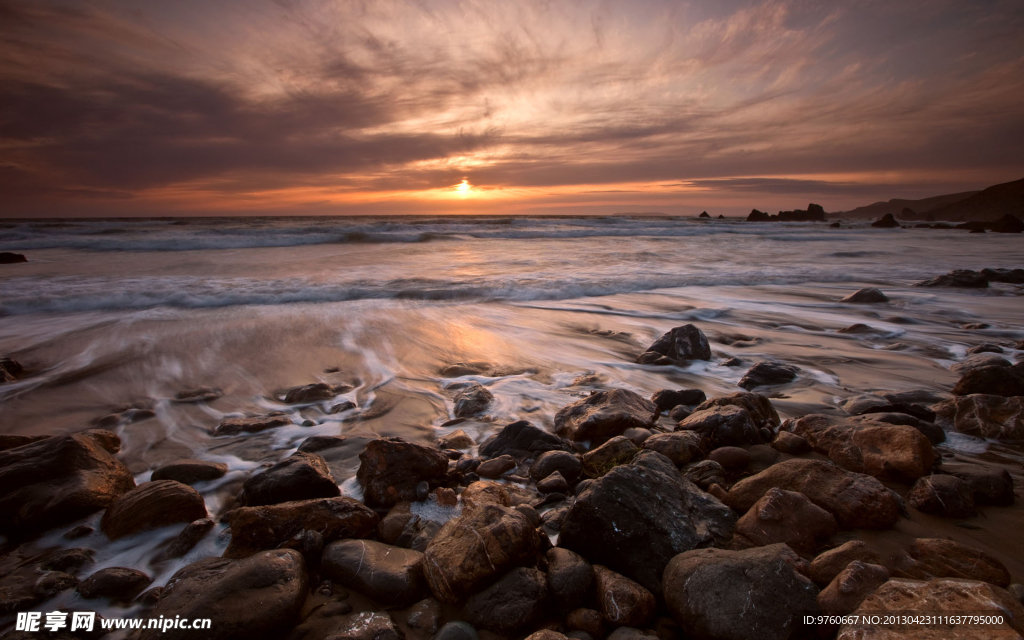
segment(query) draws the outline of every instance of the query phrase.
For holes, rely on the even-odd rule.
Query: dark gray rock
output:
[[[972,465],[948,471],[950,474],[963,480],[970,487],[976,504],[983,505],[1006,506],[1012,505],[1015,501],[1014,486],[1012,477],[1006,469],[995,467],[988,467]]]
[[[748,370],[738,384],[742,388],[749,390],[761,386],[784,384],[793,381],[796,377],[800,370],[797,366],[777,362],[759,361]]]
[[[945,275],[937,276],[925,281],[916,284],[913,286],[926,287],[946,287],[969,288],[987,288],[989,284],[988,278],[982,274],[975,271],[958,269],[951,271]]]
[[[910,506],[926,513],[947,517],[960,518],[973,516],[976,512],[973,492],[969,484],[957,477],[949,475],[934,475],[922,477],[916,481],[907,496],[907,501]]]
[[[688,405],[693,406],[701,404],[707,399],[705,393],[699,389],[693,389],[671,390],[665,389],[654,393],[651,397],[651,401],[654,402],[659,412],[665,412],[679,405]]]
[[[353,589],[384,605],[405,606],[422,599],[428,592],[423,573],[423,554],[417,551],[397,547],[370,540],[341,540],[329,544],[324,550],[322,560],[322,573],[339,584]]]
[[[718,407],[735,406],[746,410],[757,427],[766,428],[774,432],[780,425],[781,421],[778,414],[767,397],[761,394],[750,392],[739,392],[729,395],[716,397],[708,400],[697,407],[694,412],[702,411]]]
[[[582,464],[575,454],[563,451],[548,451],[538,456],[530,468],[530,477],[536,481],[541,480],[558,471],[568,482],[575,482],[583,472]]]
[[[843,298],[841,301],[847,303],[860,303],[865,304],[884,303],[889,301],[888,297],[878,288],[868,287],[859,290]]]
[[[223,477],[228,469],[227,464],[201,460],[187,459],[181,459],[157,468],[151,475],[151,480],[172,480],[189,485],[202,481],[217,479]]]
[[[78,585],[77,590],[82,597],[88,599],[107,597],[119,602],[129,602],[137,596],[152,582],[152,578],[146,574],[136,569],[121,567],[109,567],[92,574]]]
[[[518,458],[523,458],[549,451],[566,451],[570,449],[569,445],[553,434],[547,432],[525,421],[519,421],[505,426],[499,433],[486,441],[479,447],[480,456],[495,457],[506,454]]]
[[[664,357],[672,364],[683,364],[691,360],[711,360],[711,351],[709,343],[702,331],[692,324],[682,326],[673,328],[657,340],[647,349],[646,353]]]
[[[261,473],[250,477],[243,485],[241,500],[246,506],[257,506],[299,500],[334,497],[340,495],[340,490],[324,459],[315,453],[297,452]]]
[[[547,577],[550,597],[558,610],[564,612],[579,608],[589,601],[594,589],[594,574],[592,565],[584,558],[571,550],[559,547],[555,547],[547,551],[546,556],[548,567]]]
[[[696,411],[678,424],[677,431],[691,431],[701,436],[703,450],[708,451],[725,446],[742,446],[763,443],[761,431],[747,410],[733,405],[726,405]]]
[[[528,626],[542,615],[547,595],[547,582],[544,573],[536,569],[520,567],[512,570],[488,588],[471,596],[467,601],[463,610],[467,621],[477,627],[501,633],[510,633]]]
[[[458,392],[454,401],[455,405],[454,410],[455,417],[470,417],[483,413],[494,399],[493,394],[480,384],[475,382],[470,384]]]
[[[400,438],[379,438],[369,442],[359,456],[360,462],[356,477],[364,489],[364,500],[370,507],[388,507],[402,501],[410,501],[416,499],[416,487],[419,482],[426,481],[433,487],[446,480],[448,469],[448,458],[441,450],[406,442]]]
[[[104,534],[112,540],[135,534],[144,531],[178,523],[188,523],[205,517],[207,513],[204,500],[200,494],[192,487],[172,480],[158,480],[145,483],[120,496],[108,507],[101,520],[100,526]]]
[[[554,421],[556,431],[563,436],[575,442],[590,442],[594,445],[601,444],[611,438],[622,435],[629,428],[647,428],[653,426],[657,420],[658,412],[656,405],[631,391],[622,389],[596,392],[589,397],[568,405],[557,412]]]

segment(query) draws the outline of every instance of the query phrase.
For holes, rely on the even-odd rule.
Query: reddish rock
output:
[[[810,446],[804,438],[796,434],[786,431],[779,431],[771,445],[775,449],[783,453],[794,455],[798,455],[810,450]]]
[[[358,501],[345,497],[297,501],[264,506],[244,507],[229,512],[225,517],[231,528],[231,541],[223,556],[229,558],[243,558],[265,550],[292,544],[299,535],[306,531],[315,531],[321,535],[324,543],[344,538],[366,538],[373,534],[378,524],[378,517],[376,513]]]
[[[703,454],[701,449],[702,439],[700,435],[693,431],[676,431],[678,432],[656,434],[645,440],[643,444],[643,449],[655,451],[667,457],[677,466],[681,466],[695,460],[699,460]]]
[[[469,485],[462,493],[461,498],[465,508],[470,508],[487,504],[492,504],[507,507],[511,507],[511,497],[503,485],[496,482],[486,481],[478,481]]]
[[[850,540],[842,545],[819,554],[810,564],[806,573],[814,582],[823,587],[830,583],[852,562],[856,561],[865,564],[881,564],[879,556],[869,548],[865,542],[860,540]]]
[[[945,422],[961,433],[983,438],[989,438],[1006,441],[1017,441],[1024,440],[1024,397],[1004,397],[995,395],[974,394],[958,397],[941,402],[933,407],[936,414]]]
[[[176,523],[188,523],[205,517],[207,512],[203,498],[196,490],[189,486],[172,480],[158,480],[143,484],[119,497],[108,507],[101,520],[101,529],[111,540]]]
[[[948,475],[934,475],[921,478],[915,483],[906,497],[909,505],[923,512],[946,517],[963,518],[975,515],[976,509],[972,489],[968,483],[954,476]]]
[[[203,481],[217,479],[224,476],[228,469],[227,464],[201,460],[187,459],[180,459],[160,467],[153,471],[150,480],[172,480],[190,485]]]
[[[730,474],[735,474],[744,470],[750,465],[752,459],[750,453],[745,449],[739,447],[728,446],[724,447],[720,447],[712,451],[707,455],[707,459],[717,462]]]
[[[895,576],[915,579],[942,578],[957,578],[984,581],[1004,588],[1010,585],[1010,575],[1006,568],[999,560],[984,552],[951,540],[928,538],[918,538],[911,543],[907,551],[910,561],[905,558],[893,571]]]
[[[369,441],[359,457],[361,463],[356,477],[364,489],[364,497],[366,504],[372,507],[388,507],[402,501],[411,501],[417,499],[416,485],[425,480],[432,487],[442,483],[447,477],[448,457],[440,450],[406,442],[399,438],[381,438]]]
[[[801,493],[772,488],[739,519],[736,526],[736,542],[745,546],[765,546],[777,543],[785,543],[798,552],[812,554],[821,544],[838,531],[838,526],[833,516],[827,511],[813,504]]]
[[[261,473],[250,477],[243,485],[241,500],[246,506],[255,506],[319,498],[328,498],[340,495],[340,490],[324,459],[318,454],[298,451]]]
[[[589,397],[568,405],[557,412],[554,421],[556,432],[569,439],[578,442],[590,441],[594,446],[603,443],[609,439],[621,435],[630,428],[646,428],[654,425],[658,415],[657,405],[631,391],[622,389],[596,392]]]
[[[678,423],[677,431],[693,431],[702,437],[702,449],[707,451],[726,446],[740,446],[763,443],[762,433],[746,409],[733,405],[725,405],[697,410]]]
[[[840,616],[850,614],[857,609],[863,600],[889,579],[889,571],[883,566],[852,561],[829,585],[818,594],[817,603],[823,614]]]
[[[997,365],[989,365],[970,370],[957,382],[952,391],[954,395],[961,396],[976,394],[986,394],[1007,397],[1024,396],[1024,374],[1018,366],[1009,367]]]
[[[509,455],[503,455],[498,457],[481,462],[475,471],[478,475],[484,478],[498,478],[508,471],[515,469],[517,465],[515,459]]]
[[[767,397],[761,394],[749,392],[739,392],[729,395],[716,397],[708,400],[696,407],[695,412],[725,406],[735,406],[746,410],[759,428],[763,427],[773,431],[781,424],[780,417]]]
[[[601,565],[594,565],[593,569],[600,608],[605,619],[613,625],[635,627],[645,625],[653,617],[656,607],[656,602],[653,594],[638,583]]]
[[[589,477],[595,478],[600,477],[617,466],[629,463],[637,454],[639,450],[633,442],[623,436],[616,436],[598,447],[588,452],[582,456],[581,460],[584,471]]]

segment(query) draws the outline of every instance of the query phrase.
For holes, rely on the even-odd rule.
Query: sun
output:
[[[472,191],[472,186],[465,177],[461,182],[461,183],[455,186],[455,189],[460,196],[465,197],[469,195]]]

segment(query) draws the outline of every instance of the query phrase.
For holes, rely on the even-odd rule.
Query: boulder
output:
[[[228,469],[227,464],[201,460],[187,459],[180,459],[160,467],[153,471],[150,480],[173,480],[188,485],[192,485],[198,482],[217,479],[223,477]]]
[[[961,396],[976,394],[983,394],[1007,397],[1024,396],[1024,372],[1019,365],[1011,366],[989,365],[969,370],[957,383],[952,390],[954,395]]]
[[[283,397],[284,403],[295,404],[300,404],[316,402],[332,399],[339,394],[353,389],[350,385],[335,385],[319,382],[296,387],[289,389],[284,393]]]
[[[576,455],[565,451],[551,451],[543,453],[536,458],[529,471],[530,477],[536,481],[547,477],[555,472],[559,472],[569,482],[575,482],[583,472],[582,464]]]
[[[595,445],[603,443],[609,439],[621,435],[629,428],[645,428],[655,425],[659,411],[654,403],[629,390],[615,389],[596,392],[587,398],[578,401],[564,407],[556,413],[554,421],[556,432],[574,442],[583,442],[588,441]]]
[[[682,470],[683,475],[701,489],[705,491],[709,490],[711,486],[716,484],[722,487],[728,486],[725,479],[726,473],[724,467],[718,462],[711,460],[703,460],[685,466]]]
[[[855,416],[851,419],[855,422],[871,421],[869,422],[909,426],[915,428],[934,445],[944,442],[946,438],[945,431],[934,422],[922,420],[906,413],[890,412],[878,412],[870,411],[862,416]],[[888,405],[881,408],[895,407],[895,405]]]
[[[859,415],[864,413],[872,407],[888,405],[890,401],[880,395],[870,394],[860,394],[843,400],[842,408],[845,412],[851,415]]]
[[[478,481],[470,484],[463,492],[461,498],[465,509],[486,504],[492,504],[507,507],[511,507],[511,497],[509,493],[502,484],[490,481]]]
[[[8,434],[0,434],[0,451],[4,451],[49,438],[50,436],[31,436]]]
[[[334,497],[340,495],[340,490],[324,459],[315,453],[297,452],[262,473],[251,477],[243,484],[241,502],[247,506],[256,506],[310,499]]]
[[[151,618],[189,619],[206,618],[215,622],[200,634],[206,640],[274,640],[285,637],[295,623],[307,595],[308,580],[302,554],[292,549],[277,549],[260,553],[241,560],[206,558],[183,568],[172,576],[157,604],[149,614]],[[196,632],[191,629],[146,629],[141,632],[139,640],[195,640]]]
[[[996,395],[973,394],[956,397],[936,404],[933,408],[941,420],[959,432],[976,437],[1008,441],[1017,441],[1024,440],[1024,397],[1003,397]]]
[[[639,450],[633,442],[623,436],[615,436],[600,446],[584,454],[581,459],[584,472],[590,477],[595,478],[600,477],[615,467],[623,464],[627,464],[635,457]]]
[[[1004,349],[999,345],[992,343],[983,343],[967,349],[967,354],[974,354],[989,353],[1000,354],[1004,353]]]
[[[752,222],[767,222],[772,219],[768,213],[753,209],[745,221]]]
[[[545,494],[556,493],[566,494],[569,490],[569,484],[560,472],[556,471],[537,483],[537,490],[541,493]]]
[[[488,407],[494,398],[493,394],[487,389],[478,383],[473,382],[461,389],[456,395],[454,401],[454,415],[461,418],[474,416],[483,413]]]
[[[856,560],[851,562],[829,585],[818,594],[817,603],[823,614],[837,616],[849,615],[858,608],[863,600],[889,579],[889,572],[885,567],[874,564],[866,564]]]
[[[438,439],[438,446],[443,449],[468,449],[475,445],[474,441],[463,429],[459,429]]]
[[[718,549],[698,549],[675,556],[664,572],[664,598],[673,619],[695,640],[780,640],[807,635],[807,630],[801,627],[803,616],[816,614],[818,588],[794,568],[800,563],[799,557],[783,543],[741,551],[730,551]]]
[[[666,358],[670,364],[677,364],[681,365],[692,360],[711,360],[711,351],[709,343],[702,331],[692,324],[682,326],[673,328],[652,344],[644,353]]]
[[[958,375],[962,376],[973,370],[988,366],[1010,367],[1012,363],[1004,357],[994,353],[985,352],[973,354],[954,364],[950,367],[950,371]]]
[[[726,405],[697,410],[678,424],[677,431],[692,431],[700,436],[703,450],[708,451],[725,446],[740,446],[763,443],[763,439],[761,431],[747,410],[735,405]]]
[[[62,436],[56,436],[0,452],[0,534],[17,537],[75,521],[110,505],[115,499],[136,486],[132,473],[111,454],[119,451],[120,439],[110,431],[93,430]]]
[[[286,414],[279,412],[273,412],[265,415],[244,417],[225,418],[213,431],[213,436],[236,435],[244,433],[256,433],[282,426],[292,424],[290,417]]]
[[[763,361],[758,361],[746,373],[737,385],[747,390],[762,386],[785,384],[794,380],[799,372],[799,367],[783,363]]]
[[[1019,268],[1011,269],[998,269],[986,268],[981,270],[982,275],[988,278],[992,282],[999,282],[1013,284],[1024,284],[1024,269]]]
[[[711,409],[716,407],[735,406],[746,410],[758,428],[766,428],[773,431],[781,424],[780,417],[767,397],[761,394],[750,392],[738,392],[730,395],[716,397],[708,400],[696,407],[695,412]]]
[[[11,264],[27,262],[27,258],[22,254],[10,252],[0,252],[0,264]]]
[[[975,271],[958,269],[951,271],[945,275],[937,276],[925,281],[916,284],[913,286],[928,287],[945,287],[968,288],[987,288],[989,284],[988,278],[982,274]]]
[[[555,547],[547,551],[546,558],[548,565],[547,578],[549,595],[556,608],[560,611],[570,611],[582,606],[589,601],[594,589],[594,569],[586,559],[571,550],[560,547]]]
[[[306,531],[316,532],[321,535],[324,543],[344,538],[367,538],[375,532],[378,522],[377,513],[358,501],[344,496],[282,503],[273,505],[238,508],[226,514],[225,519],[231,527],[231,541],[224,553],[224,557],[240,558],[291,543]]]
[[[85,599],[92,599],[106,597],[118,602],[129,602],[141,593],[152,582],[152,578],[143,572],[135,569],[123,567],[110,567],[99,570],[77,585],[77,592]]]
[[[188,523],[205,517],[207,513],[205,503],[201,495],[193,487],[171,480],[159,480],[145,483],[118,497],[106,510],[101,520],[100,526],[103,533],[113,540],[148,530],[179,523]]]
[[[862,540],[851,540],[841,545],[820,554],[810,563],[805,574],[817,584],[823,587],[829,584],[851,563],[856,561],[865,564],[880,564],[880,557]]]
[[[813,503],[830,512],[842,528],[886,529],[898,522],[900,512],[897,497],[876,479],[870,476],[846,470],[828,461],[795,458],[780,462],[753,476],[741,480],[731,487],[725,499],[726,504],[740,512],[746,512],[770,489],[774,487],[802,493]]]
[[[859,290],[843,298],[840,302],[849,303],[858,303],[865,304],[884,303],[889,301],[888,297],[878,288],[870,287],[859,289]]]
[[[466,620],[475,626],[500,633],[510,633],[528,626],[542,616],[547,596],[547,583],[544,573],[534,568],[517,567],[508,572],[499,580],[487,588],[473,595],[467,600],[463,610]]]
[[[892,213],[888,213],[877,220],[871,223],[871,227],[876,228],[900,228],[900,223],[895,218]]]
[[[417,551],[401,548],[370,540],[354,540],[350,539],[332,542],[324,548],[321,567],[323,575],[344,586],[353,589],[379,603],[388,606],[407,606],[424,598],[427,594],[427,588],[423,573],[423,554]]]
[[[433,595],[442,602],[453,603],[468,595],[476,592],[502,574],[516,567],[534,563],[539,547],[538,535],[527,517],[518,511],[494,504],[485,503],[465,511],[460,516],[448,521],[430,543],[425,552],[424,566],[427,582]]]
[[[749,467],[752,461],[751,453],[746,449],[733,446],[725,446],[713,450],[707,455],[708,460],[718,462],[728,474],[733,475],[740,473]],[[754,445],[757,447],[764,447],[764,445]]]
[[[894,576],[916,579],[943,578],[956,578],[982,581],[1001,587],[1007,587],[1011,580],[1009,572],[999,560],[984,552],[951,540],[932,538],[917,538],[907,548],[908,562],[905,557],[903,562],[894,568]]]
[[[796,434],[786,431],[779,431],[771,445],[775,449],[780,452],[792,455],[797,455],[807,452],[811,448],[806,439]]]
[[[441,450],[406,442],[400,438],[378,438],[369,442],[359,456],[360,462],[356,477],[364,490],[364,500],[370,507],[389,507],[401,501],[411,501],[417,498],[416,485],[425,480],[432,487],[441,483],[447,478],[448,458]]]
[[[484,478],[498,478],[507,472],[516,468],[517,464],[515,460],[511,455],[506,454],[504,455],[481,462],[477,468],[475,473]]]
[[[797,552],[811,555],[830,537],[838,532],[838,526],[834,517],[827,511],[813,504],[802,493],[771,488],[737,521],[735,533],[738,547],[755,547],[784,543]]]
[[[579,553],[592,562],[602,564],[635,580],[654,593],[660,593],[662,571],[672,556],[692,548],[726,543],[732,535],[737,517],[728,508],[681,476],[669,459],[653,451],[641,451],[630,465],[616,467],[587,487],[571,506],[561,527],[559,545]]]
[[[170,559],[182,557],[192,549],[204,538],[215,525],[214,521],[209,518],[202,518],[189,523],[174,539],[155,556],[154,561],[161,562]]]
[[[1015,501],[1014,486],[1012,477],[1006,469],[995,467],[989,467],[978,465],[972,465],[949,470],[950,474],[964,481],[969,486],[976,504],[983,505],[1006,506],[1012,505]]]
[[[311,453],[317,453],[322,451],[339,447],[343,445],[347,442],[347,438],[339,436],[317,435],[305,439],[298,447],[296,451]]]
[[[1007,213],[993,222],[989,228],[991,231],[999,233],[1020,233],[1024,232],[1024,222],[1012,214]],[[987,269],[983,271],[991,271]]]
[[[954,476],[948,475],[934,475],[919,478],[905,498],[909,505],[923,512],[935,515],[954,518],[963,518],[975,515],[976,509],[972,490],[966,482]]]
[[[594,565],[593,569],[599,605],[604,618],[611,624],[616,626],[639,627],[649,622],[656,610],[656,600],[651,592],[636,582],[601,565]]]
[[[540,453],[557,450],[562,451],[568,450],[569,446],[556,436],[525,421],[517,421],[506,426],[496,435],[490,438],[479,447],[480,456],[495,457],[506,454],[518,458],[525,458]]]
[[[643,448],[647,450],[655,451],[665,456],[678,466],[700,459],[703,455],[701,450],[702,438],[700,434],[694,431],[678,431],[670,433],[662,433],[654,435],[644,441]]]
[[[679,405],[698,405],[706,401],[706,395],[701,389],[691,389],[671,390],[665,389],[657,392],[652,395],[650,399],[656,406],[659,413],[667,411]]]

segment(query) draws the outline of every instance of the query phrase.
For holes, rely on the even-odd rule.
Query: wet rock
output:
[[[856,323],[837,330],[837,334],[864,334],[875,333],[877,330],[867,324],[861,323]]]
[[[423,554],[417,551],[397,547],[370,540],[340,540],[327,545],[324,550],[321,564],[323,574],[334,581],[365,595],[378,603],[391,606],[406,606],[423,598],[428,593],[423,573]]]
[[[594,565],[593,571],[600,609],[605,619],[613,625],[634,627],[644,625],[653,617],[656,607],[655,597],[649,590],[632,580],[601,565]]]
[[[658,452],[671,460],[675,465],[680,466],[701,458],[703,454],[701,449],[702,439],[701,435],[694,431],[676,431],[678,432],[656,434],[645,440],[643,444],[644,449]]]
[[[796,554],[782,543],[770,546],[741,551],[729,551],[718,549],[698,549],[675,556],[665,571],[665,600],[674,620],[695,640],[743,640],[754,638],[769,640],[783,640],[801,635],[802,616],[816,613],[818,588],[793,567],[800,562]]]
[[[438,446],[443,449],[468,449],[477,444],[464,430],[460,429],[438,439]]]
[[[314,453],[342,446],[347,442],[347,438],[338,436],[327,436],[322,435],[308,437],[300,444],[297,450],[300,452]]]
[[[198,387],[200,388],[190,389],[176,393],[172,401],[176,403],[188,404],[191,403],[209,402],[220,398],[223,394],[221,389],[209,387]]]
[[[983,394],[1007,397],[1024,396],[1024,369],[1019,364],[1010,367],[995,365],[983,366],[969,371],[957,382],[952,391],[954,395],[963,396],[974,394]]]
[[[1014,284],[1024,284],[1024,269],[1019,268],[1013,269],[996,269],[986,268],[981,270],[981,274],[988,278],[992,282],[1000,282]],[[1020,224],[1019,219],[1015,224]]]
[[[560,611],[568,611],[577,609],[589,601],[594,589],[594,569],[586,559],[571,550],[559,547],[555,547],[547,551],[545,556],[548,563],[547,577],[549,594],[556,608]]]
[[[945,432],[940,426],[929,421],[924,421],[906,413],[885,412],[881,413],[870,412],[861,416],[856,416],[851,419],[856,422],[870,422],[909,426],[915,428],[934,445],[944,442],[946,437]]]
[[[1019,583],[1015,583],[1007,587],[1007,591],[1020,603],[1024,604],[1024,584]]]
[[[825,454],[835,463],[849,470],[887,480],[910,481],[930,473],[936,459],[936,454],[930,441],[918,430],[913,427],[874,422],[869,420],[857,421],[821,414],[812,414],[795,421],[791,428],[794,433],[803,437],[815,450]]]
[[[880,563],[880,557],[862,540],[851,540],[838,547],[819,554],[810,564],[805,574],[816,583],[823,587],[829,584],[849,565],[853,562],[876,565]]]
[[[1024,232],[1024,222],[1012,214],[1005,214],[991,224],[990,230],[999,233],[1020,233]],[[994,271],[990,269],[984,269],[982,273]],[[1020,272],[1022,269],[1016,269],[1012,271]],[[1024,274],[1020,277],[1024,278]],[[1006,270],[998,270],[1001,271],[1008,271]]]
[[[677,405],[668,412],[668,416],[672,421],[678,422],[691,415],[693,411],[691,407],[687,405]]]
[[[131,472],[110,453],[119,451],[120,439],[109,431],[91,430],[64,436],[56,436],[0,452],[0,534],[17,537],[77,520],[108,506],[119,496],[136,486]]]
[[[206,508],[202,496],[190,486],[171,480],[158,480],[142,484],[119,497],[108,507],[101,520],[100,526],[103,533],[113,540],[145,531],[177,523],[188,523],[206,516]]]
[[[10,252],[0,252],[0,264],[13,264],[27,262],[27,258],[22,254]]]
[[[870,287],[859,289],[859,290],[843,298],[841,301],[847,303],[860,303],[865,304],[884,303],[889,301],[888,297],[878,288]]]
[[[72,575],[58,571],[48,571],[39,576],[33,587],[33,595],[41,602],[51,599],[60,593],[77,587],[80,583],[79,579]]]
[[[544,479],[537,483],[537,488],[539,492],[547,494],[556,492],[566,494],[569,489],[569,485],[565,478],[560,473],[556,471]]]
[[[470,417],[483,413],[494,399],[493,394],[480,384],[475,382],[468,385],[457,393],[454,400],[454,413],[456,417]]]
[[[695,413],[717,407],[735,406],[746,410],[757,427],[764,428],[774,431],[781,423],[779,416],[768,398],[761,394],[750,392],[739,392],[724,396],[720,396],[710,399],[695,408]]]
[[[161,466],[152,472],[151,480],[173,480],[184,484],[191,485],[203,481],[217,479],[224,476],[228,469],[227,464],[201,460],[183,459]]]
[[[852,561],[829,585],[818,594],[817,603],[823,614],[839,616],[850,614],[857,609],[866,597],[872,593],[889,579],[889,572],[885,567],[874,564],[867,564],[857,561]]]
[[[983,343],[967,349],[967,354],[978,354],[987,353],[1000,354],[1004,353],[1004,349],[998,345],[991,343]]]
[[[532,526],[539,527],[543,524],[540,516],[536,509],[530,505],[526,504],[520,504],[515,507],[515,509],[526,516],[529,520]]]
[[[284,402],[290,404],[300,404],[316,402],[332,399],[338,395],[352,389],[352,385],[334,385],[321,382],[291,388],[286,391],[283,396]]]
[[[155,559],[156,562],[182,557],[198,544],[215,525],[214,521],[208,518],[204,518],[189,523],[169,545],[162,551],[158,555]]]
[[[258,416],[225,418],[213,431],[213,436],[236,435],[243,433],[256,433],[282,426],[292,424],[291,419],[285,414],[278,411],[264,415]]]
[[[708,459],[719,463],[727,473],[734,474],[738,473],[746,469],[750,464],[752,459],[750,453],[745,449],[738,447],[727,446],[715,449],[708,454]]]
[[[895,567],[893,572],[895,576],[915,579],[942,578],[955,578],[984,581],[1003,588],[1010,584],[1010,575],[1007,569],[999,560],[984,552],[951,540],[932,538],[917,538],[908,546],[907,553],[912,562],[904,562]]]
[[[605,623],[601,613],[597,610],[586,608],[579,608],[571,611],[567,614],[565,619],[566,627],[573,631],[581,631],[587,634],[592,638],[603,638],[605,634]]]
[[[575,482],[581,475],[583,471],[582,463],[576,455],[565,451],[548,451],[538,456],[530,468],[529,476],[536,481],[545,478],[555,472],[559,472],[568,482]]]
[[[895,524],[899,518],[899,505],[896,498],[876,479],[870,476],[849,471],[827,461],[794,458],[780,462],[756,475],[740,480],[729,491],[725,502],[736,511],[745,512],[773,487],[800,492],[815,504],[831,513],[842,528],[886,529]]]
[[[958,269],[951,271],[945,275],[937,276],[914,285],[922,287],[946,287],[969,288],[987,288],[989,283],[988,279],[982,274],[975,271]]]
[[[887,399],[879,395],[871,394],[861,394],[845,399],[842,405],[843,410],[850,415],[860,415],[872,407],[883,406],[890,403]]]
[[[975,503],[981,505],[1008,506],[1013,504],[1015,500],[1014,487],[1012,477],[1006,469],[972,465],[948,471],[950,474],[964,481],[971,490]]]
[[[555,435],[547,432],[525,421],[519,421],[506,426],[496,435],[480,445],[479,452],[481,456],[494,457],[507,454],[517,458],[523,458],[536,454],[554,450],[565,451],[569,450],[568,445]]]
[[[995,395],[973,394],[958,397],[938,403],[933,408],[940,418],[959,432],[976,437],[1008,441],[1024,440],[1024,397],[1003,397]]]
[[[79,525],[65,532],[62,537],[67,540],[74,540],[91,535],[95,530],[94,528],[86,525]]]
[[[541,629],[526,637],[526,640],[568,640],[568,637],[561,633],[550,629]]]
[[[427,598],[417,603],[410,608],[407,618],[407,623],[410,628],[424,631],[425,633],[432,634],[437,633],[439,621],[441,617],[441,606],[439,602],[432,598]]]
[[[477,627],[501,633],[510,633],[528,626],[541,617],[547,595],[547,582],[543,572],[532,568],[518,567],[510,571],[491,586],[471,596],[467,601],[463,610],[467,621]]]
[[[462,362],[458,362],[446,366],[440,369],[439,373],[442,377],[449,378],[460,377],[468,375],[484,375],[490,370],[491,364],[484,362],[474,362],[468,363]]]
[[[135,569],[122,567],[109,567],[92,574],[78,585],[77,591],[84,599],[90,599],[106,597],[119,602],[129,602],[137,596],[152,582],[152,578],[141,571]]]
[[[923,512],[946,517],[961,518],[973,516],[976,512],[975,504],[972,491],[967,483],[957,477],[948,475],[933,475],[919,478],[906,497],[909,505]]]
[[[801,369],[797,366],[775,362],[759,361],[752,366],[743,377],[737,385],[749,391],[757,386],[763,386],[784,384],[793,381]]]
[[[891,213],[888,213],[877,220],[871,223],[871,227],[878,228],[898,228],[901,226]]]
[[[505,473],[517,467],[515,459],[511,456],[506,454],[498,457],[483,461],[476,469],[476,473],[484,478],[498,478]]]
[[[691,389],[671,390],[665,389],[657,392],[652,395],[650,399],[656,406],[659,413],[667,411],[679,405],[688,405],[693,406],[698,405],[706,401],[706,395],[701,389]]]
[[[794,455],[798,455],[807,451],[811,448],[806,439],[796,434],[786,431],[779,431],[771,445],[775,449],[783,453]]]
[[[453,603],[478,590],[484,584],[513,568],[534,562],[539,546],[538,535],[527,517],[515,510],[493,504],[481,504],[448,521],[427,547],[424,559],[424,570],[430,590],[439,601]]]
[[[687,465],[681,470],[684,476],[703,490],[706,491],[713,485],[719,485],[723,487],[727,485],[725,478],[726,474],[724,467],[718,462],[711,460],[705,460]]]
[[[0,451],[4,451],[49,438],[50,436],[28,436],[8,434],[0,434]]]
[[[305,531],[315,531],[322,535],[323,542],[327,543],[344,538],[367,538],[377,529],[378,517],[376,513],[358,501],[348,497],[337,497],[282,503],[273,505],[237,508],[224,516],[231,528],[231,541],[223,556],[229,558],[241,558],[269,549],[274,549],[287,544]]]
[[[447,476],[448,464],[447,456],[439,450],[407,442],[399,438],[380,438],[369,441],[360,456],[360,466],[357,472],[357,478],[364,490],[364,500],[370,507],[387,507],[402,501],[410,501],[416,499],[416,484],[425,480],[432,486],[442,483]]]
[[[639,450],[633,442],[623,436],[617,436],[609,440],[600,446],[588,452],[582,456],[581,460],[584,471],[589,477],[597,478],[605,474],[616,466],[628,463],[635,457]]]
[[[241,500],[245,506],[256,506],[318,498],[328,498],[340,495],[340,490],[324,459],[315,453],[297,452],[261,473],[250,477],[243,485]]]
[[[587,487],[572,505],[561,527],[560,545],[579,553],[592,562],[600,563],[633,579],[654,593],[660,592],[662,570],[672,556],[695,547],[725,543],[732,535],[737,516],[718,501],[681,476],[669,459],[653,451],[642,451],[630,465],[616,467]]]
[[[638,447],[642,447],[644,441],[653,435],[652,431],[646,428],[642,429],[632,428],[627,430],[622,434]]]
[[[763,439],[760,430],[747,410],[733,405],[726,405],[696,411],[678,424],[677,431],[693,431],[702,437],[702,449],[709,451],[724,446],[739,446],[762,443]]]
[[[950,367],[950,371],[958,375],[962,376],[973,370],[988,366],[1010,367],[1012,363],[1002,356],[992,353],[979,353],[968,356],[961,361],[954,364]]]
[[[647,353],[666,358],[669,364],[676,364],[680,365],[692,360],[711,360],[711,350],[706,336],[695,326],[691,324],[673,328],[654,342],[638,360],[643,359]]]
[[[260,553],[241,560],[206,558],[180,569],[169,581],[162,596],[149,615],[154,618],[174,618],[179,616],[184,619],[208,618],[215,622],[201,634],[205,640],[226,640],[233,639],[272,640],[285,637],[296,621],[307,594],[308,584],[304,561],[300,553],[289,549],[278,549]],[[148,630],[140,634],[140,640],[195,640],[196,632],[191,629]]]
[[[812,554],[830,537],[838,532],[838,526],[833,516],[827,511],[813,504],[801,493],[772,488],[740,518],[736,525],[736,541],[741,546],[765,546],[777,543],[784,543],[799,553]]]
[[[485,481],[479,481],[473,483],[466,488],[462,495],[462,500],[465,506],[470,508],[486,504],[491,504],[508,507],[511,506],[511,497],[503,485],[495,482]]]
[[[609,439],[620,435],[629,428],[646,428],[654,425],[658,414],[656,404],[629,390],[613,389],[615,390],[595,392],[589,397],[568,405],[557,412],[554,422],[556,431],[561,435],[576,442],[590,441],[594,445],[601,444]]]
[[[552,534],[560,531],[568,514],[568,507],[560,507],[545,512],[541,517],[543,526],[545,530]],[[550,493],[547,497],[552,498],[562,496],[557,500],[552,500],[552,503],[557,503],[564,500],[564,494]]]

